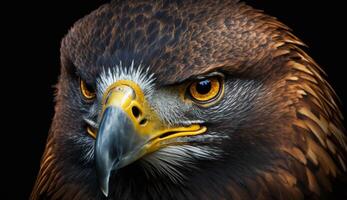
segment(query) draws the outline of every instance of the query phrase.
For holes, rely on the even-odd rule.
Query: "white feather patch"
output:
[[[218,158],[221,154],[221,150],[214,149],[210,147],[206,146],[179,145],[178,145],[176,146],[168,146],[157,151],[143,158],[143,163],[147,173],[153,176],[158,175],[164,175],[168,177],[172,181],[176,183],[182,183],[185,179],[185,177],[181,170],[183,168],[189,167],[193,169],[197,167],[193,164],[198,160],[213,160]]]
[[[122,66],[122,62],[120,62],[120,64],[113,68],[107,68],[109,69],[103,71],[97,81],[98,91],[98,97],[101,98],[109,86],[116,82],[120,80],[130,80],[138,84],[144,93],[145,96],[150,95],[153,93],[154,87],[154,74],[150,74],[149,71],[149,67],[145,68],[140,64],[139,66],[135,67],[134,65],[134,61],[132,61],[131,66],[127,67]]]

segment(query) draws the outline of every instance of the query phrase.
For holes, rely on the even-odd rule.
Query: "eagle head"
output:
[[[32,199],[46,198],[61,199],[263,199],[301,199],[305,197],[318,198],[334,190],[334,186],[346,178],[346,137],[341,122],[342,116],[335,102],[335,94],[324,78],[324,71],[300,48],[304,44],[289,32],[288,28],[274,18],[235,0],[223,1],[134,1],[112,1],[104,5],[76,23],[61,42],[61,73],[57,87],[55,113],[38,177],[32,195]]]

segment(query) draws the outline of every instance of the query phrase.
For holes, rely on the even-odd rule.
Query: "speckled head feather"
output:
[[[32,199],[245,199],[311,199],[332,198],[342,194],[347,181],[347,141],[341,121],[343,117],[336,103],[336,95],[325,79],[325,73],[301,48],[305,45],[290,32],[289,28],[275,19],[236,0],[207,1],[168,1],[130,1],[113,1],[102,6],[76,23],[62,41],[61,50],[61,74],[57,88],[55,113],[38,177],[31,196]],[[109,197],[104,197],[97,184],[94,159],[94,140],[85,133],[86,121],[97,123],[100,111],[100,102],[87,102],[81,97],[79,89],[79,78],[84,80],[101,94],[108,83],[102,77],[116,78],[117,71],[130,79],[148,77],[137,83],[150,93],[149,102],[158,113],[166,111],[167,118],[163,115],[162,120],[172,124],[194,121],[205,123],[208,129],[205,138],[191,138],[186,140],[188,146],[165,148],[121,169],[111,177]],[[206,108],[181,101],[177,86],[214,72],[224,74],[225,94],[218,104]]]

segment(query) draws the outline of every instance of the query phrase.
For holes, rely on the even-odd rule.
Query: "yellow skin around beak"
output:
[[[145,140],[143,148],[142,147],[140,157],[144,155],[155,151],[167,145],[168,145],[168,140],[179,137],[198,135],[206,132],[207,128],[198,124],[194,124],[186,127],[181,126],[179,127],[170,127],[160,119],[155,111],[154,111],[146,100],[144,95],[139,85],[132,81],[128,80],[119,80],[113,84],[105,91],[102,102],[102,114],[108,107],[114,107],[121,108],[127,115],[130,119],[138,135]],[[96,139],[97,135],[94,131],[88,129],[88,133]]]
[[[102,99],[102,106],[101,121],[97,133],[88,128],[88,132],[92,137],[96,138],[95,145],[95,157],[96,169],[100,187],[102,192],[107,196],[108,194],[109,181],[112,170],[117,170],[137,160],[145,155],[155,151],[168,145],[179,145],[179,142],[175,138],[187,136],[191,136],[201,134],[205,132],[207,128],[198,124],[194,124],[189,126],[185,126],[173,127],[163,122],[147,101],[141,88],[135,83],[129,80],[119,80],[107,88]]]

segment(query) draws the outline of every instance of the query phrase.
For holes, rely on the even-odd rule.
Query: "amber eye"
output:
[[[191,97],[199,102],[208,102],[217,98],[220,93],[221,89],[222,89],[220,80],[217,79],[219,78],[213,77],[204,79],[191,83],[189,90]]]
[[[96,94],[94,90],[93,90],[91,86],[89,86],[86,82],[81,79],[80,80],[80,87],[82,95],[87,99],[90,100],[94,98],[95,98]]]

